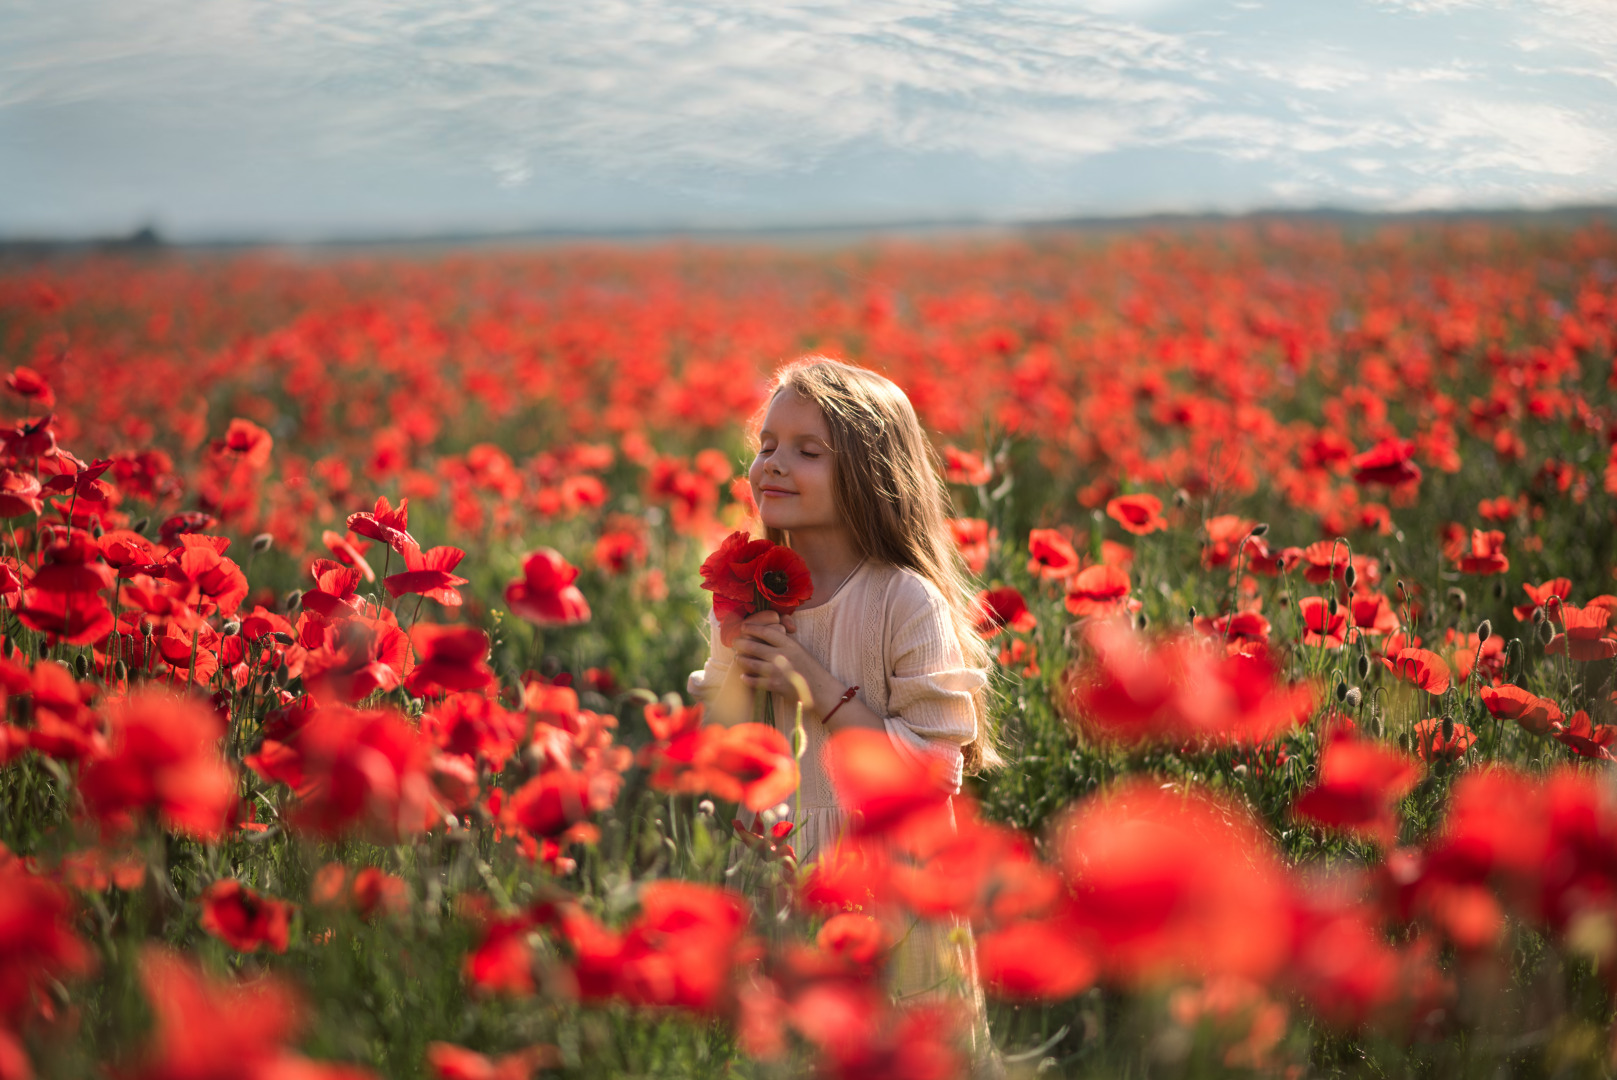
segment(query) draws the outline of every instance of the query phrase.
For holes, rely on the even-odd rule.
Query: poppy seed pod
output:
[[[1349,708],[1356,709],[1359,707],[1362,701],[1362,693],[1360,689],[1356,687],[1352,687],[1347,690],[1344,701]]]
[[[1477,629],[1479,644],[1488,641],[1492,633],[1491,620],[1484,619],[1479,625]]]
[[[273,536],[268,533],[260,533],[254,537],[251,543],[251,550],[255,553],[263,553],[269,551],[273,545]]]

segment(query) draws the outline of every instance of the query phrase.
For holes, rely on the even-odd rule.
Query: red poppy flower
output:
[[[975,627],[979,635],[987,639],[997,636],[1003,628],[1007,627],[1020,634],[1030,632],[1037,627],[1037,619],[1029,610],[1022,594],[1015,587],[1006,586],[995,589],[980,591],[976,599],[975,608],[977,615]]]
[[[1525,729],[1535,734],[1549,734],[1553,726],[1564,719],[1562,711],[1554,701],[1533,694],[1517,686],[1507,684],[1496,687],[1484,685],[1479,692],[1482,703],[1493,716],[1503,719],[1515,719]]]
[[[1617,655],[1617,639],[1609,636],[1606,628],[1612,613],[1609,607],[1591,604],[1581,608],[1558,603],[1546,606],[1551,623],[1557,631],[1545,648],[1546,654],[1555,655],[1565,652],[1575,661],[1586,662],[1609,659]]]
[[[973,518],[951,518],[948,523],[955,545],[972,575],[984,574],[993,545],[999,540],[997,530],[990,528],[986,520]]]
[[[1023,1001],[1056,1001],[1068,999],[1091,986],[1099,972],[1099,963],[1072,915],[1064,910],[1058,916],[1021,920],[978,934],[975,943],[979,975],[985,987],[997,997]]]
[[[797,763],[784,734],[769,726],[755,723],[742,723],[731,726],[709,725],[701,729],[701,737],[693,753],[692,765],[704,790],[757,812],[782,803],[797,789],[799,779]]]
[[[38,479],[30,473],[21,473],[8,469],[0,469],[0,518],[13,518],[43,512],[42,488]]]
[[[807,565],[798,553],[782,545],[774,545],[757,561],[754,568],[754,582],[759,599],[770,609],[788,615],[813,596],[813,585]]]
[[[1449,734],[1445,735],[1443,718],[1435,717],[1421,721],[1414,726],[1411,732],[1415,751],[1424,761],[1431,762],[1442,759],[1453,760],[1459,758],[1475,744],[1476,736],[1465,724],[1454,722]]]
[[[1585,711],[1579,710],[1562,725],[1558,725],[1552,732],[1553,737],[1564,744],[1576,754],[1601,760],[1613,760],[1613,755],[1608,748],[1617,738],[1617,725],[1595,725]]]
[[[525,784],[514,793],[503,811],[503,819],[509,827],[519,827],[535,837],[559,837],[578,824],[585,821],[591,813],[606,807],[610,802],[601,798],[601,792],[591,787],[591,777],[586,773],[565,768],[557,768],[542,773]]]
[[[357,534],[383,543],[401,552],[406,544],[415,545],[417,541],[408,533],[408,498],[401,498],[398,507],[394,510],[385,496],[379,496],[372,512],[358,512],[350,515],[346,523],[347,529]]]
[[[884,731],[850,729],[833,734],[825,749],[826,766],[839,802],[854,820],[854,831],[863,834],[880,833],[899,825],[907,816],[941,803],[950,795],[941,763],[931,758],[925,764],[899,754]]]
[[[1136,535],[1146,535],[1167,528],[1166,519],[1161,515],[1162,505],[1161,500],[1155,496],[1147,494],[1134,494],[1113,498],[1106,504],[1106,513],[1127,531]]]
[[[1097,564],[1080,571],[1070,579],[1064,607],[1072,614],[1079,617],[1102,615],[1115,612],[1126,606],[1131,585],[1129,575],[1119,568],[1104,564]]]
[[[367,582],[375,582],[375,571],[364,557],[362,545],[368,547],[362,539],[357,544],[350,540],[347,535],[327,529],[322,532],[322,542],[337,561],[344,565],[358,570]]]
[[[1460,572],[1469,574],[1488,575],[1503,573],[1509,569],[1509,559],[1502,553],[1506,535],[1499,530],[1487,531],[1477,529],[1472,531],[1468,549],[1462,549],[1458,560]]]
[[[1552,596],[1564,601],[1569,597],[1572,589],[1572,581],[1564,577],[1549,580],[1538,585],[1524,583],[1522,587],[1530,599],[1529,603],[1513,607],[1513,612],[1520,621],[1530,622]]]
[[[405,688],[414,694],[423,696],[439,690],[451,692],[477,690],[490,684],[495,676],[483,663],[489,652],[489,639],[483,631],[474,627],[449,627],[419,622],[409,633],[416,653],[416,662],[405,681]]]
[[[552,1045],[534,1045],[494,1058],[446,1042],[431,1042],[426,1049],[426,1063],[437,1080],[530,1080],[534,1072],[541,1069],[560,1069],[564,1063],[559,1049]]]
[[[1440,695],[1447,691],[1451,682],[1451,674],[1447,664],[1439,655],[1427,650],[1415,648],[1403,648],[1393,657],[1382,657],[1383,664],[1400,678],[1433,695]]]
[[[1311,596],[1302,598],[1298,603],[1299,613],[1302,617],[1304,626],[1303,641],[1305,645],[1339,650],[1345,644],[1347,633],[1347,614],[1339,605],[1333,614],[1330,601],[1325,598]]]
[[[55,401],[55,395],[47,380],[39,373],[33,369],[25,366],[17,366],[6,378],[7,389],[42,408],[51,408]]]
[[[344,618],[358,612],[363,603],[357,592],[361,575],[357,569],[343,566],[331,560],[317,559],[311,568],[317,585],[301,594],[302,607],[327,619]]]
[[[715,594],[716,599],[721,597],[743,604],[755,602],[757,586],[755,581],[758,563],[775,545],[767,539],[752,540],[746,531],[736,531],[728,535],[714,552],[705,559],[700,569],[703,581],[702,588]]]
[[[20,1026],[34,1015],[54,984],[90,973],[95,967],[94,955],[73,931],[75,901],[59,885],[33,873],[22,861],[0,846],[0,1040],[9,1027]],[[23,1070],[9,1075],[27,1077],[30,1072]]]
[[[464,600],[455,586],[467,583],[467,579],[457,576],[452,572],[465,557],[463,549],[441,545],[424,552],[413,544],[405,544],[402,549],[407,569],[403,572],[386,577],[383,583],[390,595],[397,597],[407,594],[423,595],[447,606],[460,606]]]
[[[295,1077],[299,1080],[375,1080],[373,1072],[356,1066],[330,1064],[303,1058],[285,1047],[302,1025],[303,1011],[293,990],[273,976],[263,976],[251,981],[213,980],[189,960],[160,946],[144,946],[138,962],[140,980],[156,1022],[143,1054],[131,1067],[118,1070],[126,1080],[274,1080]]]
[[[566,626],[590,621],[591,614],[587,599],[573,582],[580,572],[552,548],[542,547],[526,557],[523,564],[523,577],[508,584],[505,593],[506,602],[513,613],[540,626]]]
[[[947,481],[951,483],[973,486],[987,484],[993,477],[993,466],[989,463],[985,463],[981,455],[960,449],[952,445],[944,445],[943,450]]]
[[[60,642],[75,645],[96,645],[103,641],[114,628],[113,614],[104,597],[94,592],[55,593],[36,589],[24,589],[15,613],[24,625],[47,635],[52,644]]]
[[[1346,545],[1333,541],[1318,541],[1303,548],[1302,557],[1305,578],[1309,583],[1319,584],[1333,579],[1343,580],[1351,559],[1351,551]]]
[[[111,712],[111,745],[108,753],[87,765],[79,786],[87,807],[104,825],[119,824],[128,814],[148,811],[156,814],[165,827],[206,839],[222,836],[236,798],[235,779],[218,751],[224,725],[210,708],[191,698],[174,696],[159,690],[145,690],[124,699]]]
[[[199,897],[202,907],[201,928],[239,952],[253,952],[265,945],[269,951],[284,953],[288,947],[291,904],[249,890],[238,880],[224,879],[210,884]]]
[[[1317,783],[1294,802],[1294,814],[1322,825],[1338,828],[1375,840],[1389,851],[1396,842],[1398,823],[1396,807],[1420,779],[1418,766],[1409,758],[1371,741],[1339,736],[1328,743],[1322,755]]]
[[[1413,440],[1385,439],[1372,448],[1353,457],[1349,463],[1356,482],[1362,485],[1375,484],[1392,487],[1420,480],[1421,469],[1412,461],[1416,445]]]
[[[1256,523],[1232,514],[1211,517],[1203,525],[1206,536],[1202,557],[1203,566],[1208,569],[1214,569],[1228,565],[1236,553],[1247,540]],[[1252,547],[1249,541],[1246,548]]]
[[[1364,635],[1379,636],[1395,632],[1400,626],[1399,616],[1385,595],[1379,592],[1355,592],[1350,600],[1353,627]]]
[[[1164,790],[1155,779],[1140,778],[1123,783],[1071,810],[1057,826],[1059,858],[1073,895],[1072,919],[1078,940],[1092,941],[1103,971],[1120,980],[1137,984],[1185,975],[1235,975],[1263,981],[1283,966],[1290,952],[1288,889],[1262,833],[1239,806],[1193,793]]]
[[[1076,551],[1063,535],[1056,530],[1039,528],[1030,531],[1028,572],[1043,580],[1064,580],[1077,572],[1080,564]]]

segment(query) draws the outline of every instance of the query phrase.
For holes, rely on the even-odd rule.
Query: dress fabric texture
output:
[[[987,672],[967,665],[955,635],[948,603],[932,583],[912,570],[866,560],[827,602],[794,613],[797,641],[846,686],[859,685],[858,699],[884,720],[886,732],[900,754],[943,762],[952,795],[960,790],[964,746],[977,735],[973,693],[987,681]],[[891,987],[898,996],[920,1000],[940,989],[970,985],[975,1049],[980,1053],[986,1045],[986,1021],[968,927],[916,921],[898,946],[891,963]],[[801,761],[800,802],[787,801],[798,821],[791,840],[804,866],[835,844],[847,822],[822,761],[830,729],[806,717],[807,749]],[[710,620],[711,656],[702,670],[691,673],[686,687],[693,698],[708,699],[723,684],[735,652],[719,640],[716,623]],[[785,694],[776,693],[774,705],[776,727],[790,736],[795,710]]]

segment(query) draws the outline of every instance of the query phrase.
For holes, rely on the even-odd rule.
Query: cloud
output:
[[[1617,27],[1606,0],[1537,0],[1507,15],[1475,0],[1297,0],[1282,19],[1255,3],[1191,4],[1170,0],[677,0],[540,6],[493,0],[289,0],[196,5],[188,0],[14,0],[0,20],[0,138],[28,150],[9,202],[108,192],[68,173],[86,164],[149,180],[148,202],[232,206],[231,183],[245,214],[279,187],[313,201],[352,183],[397,177],[400,205],[495,200],[504,214],[565,215],[581,189],[651,192],[659,210],[744,203],[763,214],[837,213],[823,182],[849,162],[915,183],[908,206],[970,206],[1001,215],[1060,203],[1091,213],[1070,178],[1102,161],[1215,161],[1270,174],[1220,198],[1394,206],[1422,200],[1589,198],[1617,194]],[[959,175],[1006,178],[1000,185],[925,174],[936,161],[981,163]],[[1192,169],[1167,201],[1193,205],[1199,196]],[[893,205],[894,193],[873,193],[869,205]]]

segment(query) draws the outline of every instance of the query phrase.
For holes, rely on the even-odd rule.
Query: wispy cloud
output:
[[[741,205],[756,218],[832,217],[895,204],[893,191],[864,200],[852,182],[836,194],[838,172],[852,159],[871,175],[920,180],[904,205],[995,213],[1107,210],[1108,164],[1151,171],[1153,160],[1225,162],[1229,180],[1216,194],[1199,187],[1193,170],[1175,184],[1153,177],[1155,200],[1167,208],[1283,202],[1400,206],[1427,201],[1537,202],[1617,197],[1617,26],[1606,0],[1535,0],[1504,14],[1477,0],[1333,0],[1192,4],[1163,0],[972,2],[961,0],[611,0],[545,7],[494,0],[244,0],[198,5],[186,0],[14,0],[0,19],[0,148],[17,167],[0,171],[0,228],[140,206],[195,230],[226,220],[331,221],[331,210],[472,220],[484,208],[508,221],[611,216],[608,192],[618,191],[623,221]],[[128,177],[126,187],[78,175],[90,164]],[[344,178],[375,193],[372,199],[344,194]]]

